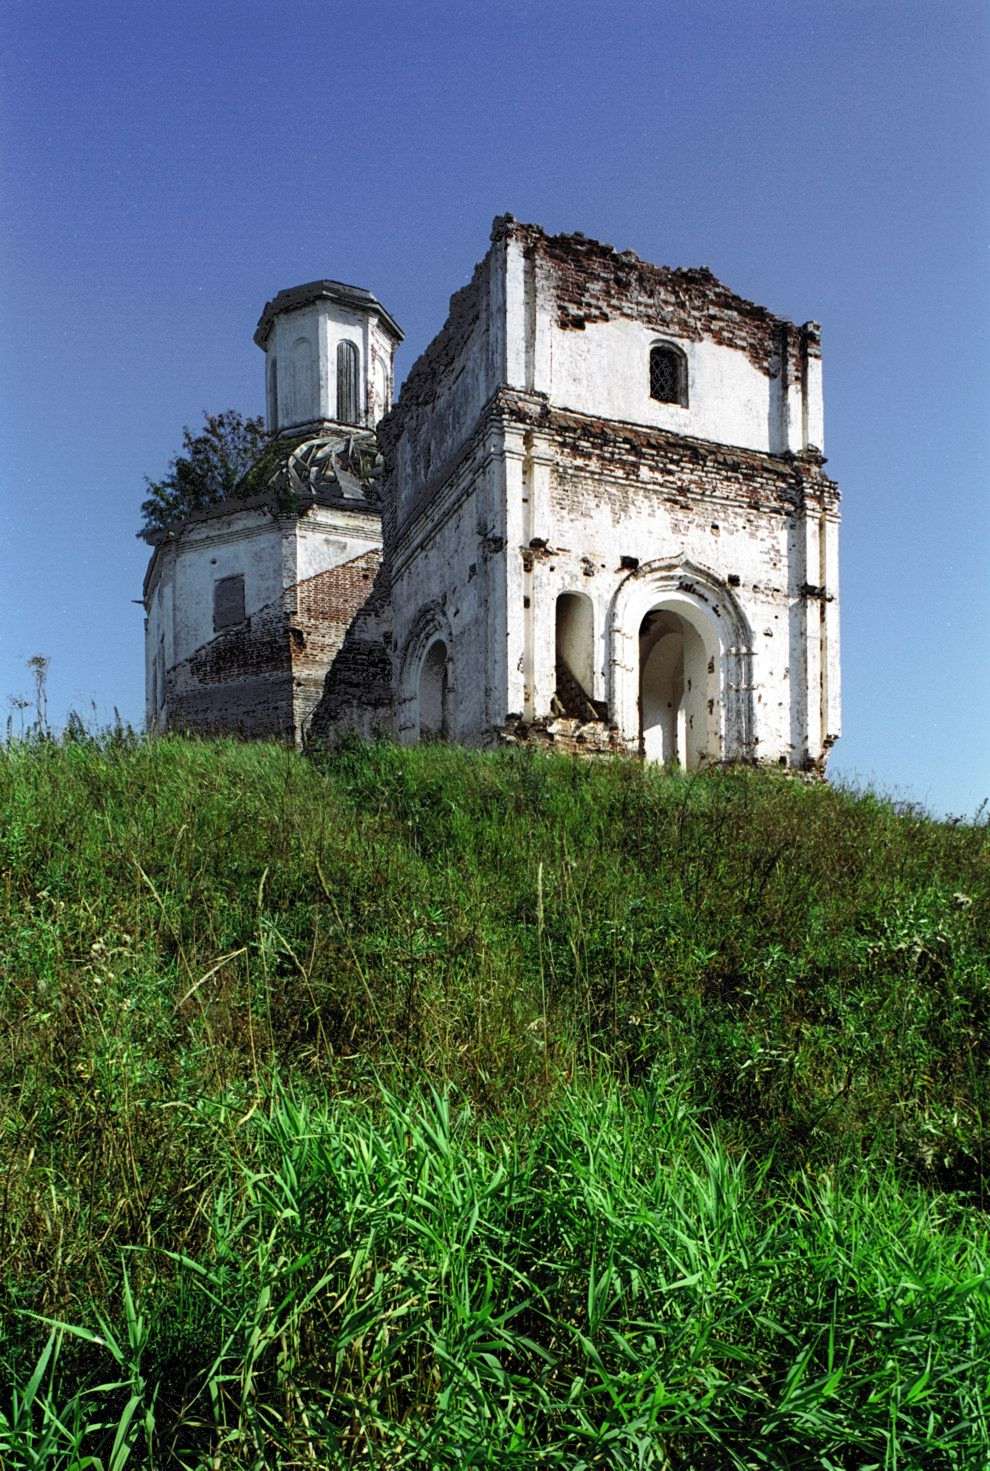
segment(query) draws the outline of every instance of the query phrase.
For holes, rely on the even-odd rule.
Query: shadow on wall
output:
[[[391,732],[393,723],[392,666],[388,627],[389,591],[387,574],[379,565],[369,596],[348,627],[342,644],[328,669],[321,698],[310,718],[305,735],[305,745],[326,743],[347,732],[354,732],[367,739]]]

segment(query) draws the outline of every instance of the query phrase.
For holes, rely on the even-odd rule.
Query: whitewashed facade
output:
[[[724,760],[750,760],[819,769],[840,731],[837,574],[838,495],[823,472],[820,334],[816,323],[796,327],[731,294],[706,271],[670,272],[578,236],[555,238],[505,217],[495,223],[492,247],[467,288],[453,298],[449,323],[413,369],[383,434],[390,465],[387,536],[396,692],[395,730],[408,742],[439,728],[453,740],[540,739],[571,749],[618,749],[693,767]],[[650,390],[654,349],[677,371],[665,401]]]
[[[631,753],[693,769],[720,761],[754,761],[821,771],[840,728],[837,487],[824,473],[820,331],[813,321],[798,327],[729,292],[709,271],[661,268],[578,235],[555,237],[503,215],[471,282],[453,296],[448,321],[408,374],[398,404],[377,426],[385,467],[379,504],[367,493],[342,533],[343,502],[276,531],[249,507],[182,533],[189,546],[152,591],[148,649],[159,635],[153,603],[160,597],[175,630],[189,628],[181,659],[202,635],[211,575],[180,564],[208,550],[213,578],[225,573],[235,544],[262,597],[299,586],[301,537],[313,567],[348,581],[354,606],[338,598],[336,634],[311,661],[305,718],[292,717],[294,735],[330,741],[344,729],[391,732],[404,742],[440,737],[467,743],[536,742],[574,751]],[[361,387],[345,389],[347,412],[367,435],[390,397],[397,328],[373,297],[335,282],[282,292],[265,310],[256,339],[266,352],[270,423],[284,434],[323,425],[340,410],[341,374],[358,354]],[[162,665],[175,671],[180,650],[166,642]],[[370,588],[351,587],[357,563]]]

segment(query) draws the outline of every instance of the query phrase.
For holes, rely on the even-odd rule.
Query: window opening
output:
[[[650,395],[656,401],[687,406],[687,377],[686,360],[679,350],[670,346],[658,345],[652,348],[650,354]]]
[[[359,419],[358,350],[353,342],[343,341],[338,344],[337,353],[337,418],[340,423],[357,423]]]
[[[245,618],[245,602],[244,579],[242,573],[217,579],[214,585],[213,616],[214,631],[217,632],[243,622]]]

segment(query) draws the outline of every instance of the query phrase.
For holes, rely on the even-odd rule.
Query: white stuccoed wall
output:
[[[218,637],[213,625],[214,585],[220,578],[239,574],[244,577],[246,619],[280,598],[287,572],[294,562],[291,539],[286,530],[267,512],[255,510],[204,519],[186,526],[177,540],[165,543],[157,549],[146,594],[147,617],[146,644],[148,663],[159,653],[158,690],[163,689],[163,676]],[[149,729],[160,723],[161,711],[152,709],[150,679],[146,715]]]
[[[605,321],[588,320],[579,328],[563,327],[552,269],[528,253],[525,235],[509,234],[504,247],[505,312],[508,325],[504,382],[546,395],[552,404],[597,417],[651,426],[720,443],[774,453],[824,447],[820,337],[816,322],[798,328],[782,322],[799,361],[780,367],[780,342],[773,341],[759,367],[744,351],[706,337],[694,338],[655,320],[648,323],[617,310]],[[674,345],[686,354],[690,389],[688,406],[660,403],[649,396],[649,348],[662,343]]]
[[[279,308],[279,297],[267,306],[262,337],[266,359],[267,422],[271,430],[282,430],[321,421],[337,422],[338,408],[337,375],[337,349],[342,340],[353,343],[359,354],[359,424],[372,428],[390,407],[394,380],[394,354],[401,335],[383,321],[371,296],[365,305],[359,300],[341,300],[330,295]],[[277,391],[277,417],[273,412],[271,388],[273,362]],[[300,357],[311,366],[301,386],[298,365]],[[306,288],[293,288],[282,294],[291,302],[297,291],[306,296]],[[342,291],[367,295],[356,288],[341,287]]]
[[[647,482],[631,490],[600,475],[581,477],[557,464],[546,475],[535,474],[534,536],[546,541],[550,551],[534,560],[531,574],[521,577],[516,602],[530,598],[533,655],[527,661],[523,618],[517,619],[510,642],[519,642],[512,706],[522,701],[534,719],[549,715],[555,684],[553,631],[557,596],[573,591],[590,597],[594,611],[594,699],[611,701],[614,615],[617,594],[636,574],[622,566],[622,558],[637,558],[642,566],[665,560],[711,570],[717,580],[740,579],[730,592],[752,631],[752,670],[759,759],[775,761],[803,745],[800,696],[795,696],[790,677],[791,648],[789,608],[798,591],[789,587],[788,526],[782,517],[769,522],[738,504],[722,503],[701,517],[696,507],[674,507],[662,497],[662,484]],[[533,669],[527,682],[527,662]]]
[[[382,542],[380,518],[363,510],[350,511],[342,507],[317,505],[312,507],[296,522],[294,538],[294,582],[300,582],[341,565],[370,550],[380,548]]]
[[[293,559],[291,537],[269,513],[254,511],[209,520],[190,526],[176,547],[173,581],[175,614],[173,624],[172,664],[182,661],[216,636],[213,626],[213,588],[219,578],[240,574],[244,576],[246,617],[250,617],[279,598]]]
[[[504,261],[499,253],[490,253],[478,267],[470,284],[451,298],[451,314],[443,333],[435,340],[446,366],[423,375],[428,379],[423,405],[417,404],[416,366],[403,389],[406,430],[397,444],[393,485],[398,498],[397,511],[401,527],[414,518],[418,498],[429,495],[452,471],[478,427],[480,414],[501,383],[505,381],[505,294]]]
[[[398,409],[391,484],[397,510],[392,591],[400,739],[417,738],[417,672],[433,638],[449,642],[453,738],[484,742],[512,717],[546,723],[555,693],[555,609],[560,592],[589,596],[594,607],[594,699],[609,702],[626,746],[636,747],[638,715],[629,703],[627,667],[639,630],[620,627],[621,617],[641,619],[651,605],[641,586],[647,567],[672,568],[673,584],[655,606],[677,601],[723,648],[720,678],[725,709],[747,714],[723,724],[731,748],[720,754],[798,766],[820,760],[839,731],[836,508],[826,488],[827,510],[817,505],[814,460],[798,473],[782,455],[821,447],[823,437],[818,326],[793,327],[718,288],[722,336],[736,335],[742,346],[679,332],[611,310],[607,318],[563,327],[554,271],[533,247],[534,230],[504,231],[466,289],[453,298],[449,323],[412,372]],[[689,407],[659,404],[649,397],[649,349],[657,341],[675,342],[688,355]],[[688,453],[687,468],[650,457],[651,429],[711,445]],[[523,390],[521,422],[491,406],[501,383]],[[632,450],[625,426],[643,426],[646,448]],[[696,592],[676,592],[678,578],[698,584]]]
[[[505,285],[503,256],[494,251],[479,265],[471,283],[453,297],[447,325],[437,340],[437,368],[414,368],[402,391],[408,429],[395,446],[395,463],[391,482],[396,520],[389,549],[395,665],[396,731],[402,741],[418,739],[417,674],[431,641],[442,636],[457,653],[451,664],[448,729],[451,738],[467,742],[486,740],[491,729],[504,721],[506,688],[505,578],[504,573],[505,505],[497,429],[485,423],[484,410],[505,376]],[[418,406],[417,377],[424,379],[424,402]]]
[[[500,467],[491,455],[494,446],[483,437],[451,486],[440,496],[426,525],[419,525],[397,546],[392,567],[392,614],[396,635],[396,727],[400,740],[417,739],[416,682],[420,665],[433,638],[443,637],[454,654],[449,699],[450,714],[448,729],[451,738],[469,743],[486,740],[491,729],[505,720],[505,595],[503,539],[504,505]]]
[[[548,323],[551,341],[549,382],[538,386],[554,404],[591,415],[658,427],[677,433],[763,451],[778,448],[777,424],[771,423],[777,406],[771,403],[771,381],[754,367],[742,352],[715,344],[661,335],[636,322],[620,319],[601,324],[591,324],[582,332],[564,332]],[[687,357],[690,392],[689,406],[658,403],[649,396],[649,349],[656,342],[670,342],[681,348]],[[541,311],[549,317],[548,304],[544,303]]]

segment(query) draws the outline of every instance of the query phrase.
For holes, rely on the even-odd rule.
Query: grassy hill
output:
[[[596,765],[522,754],[353,746],[315,763],[261,744],[78,740],[10,745],[0,753],[0,1142],[0,1463],[9,1468],[258,1467],[975,1468],[990,1460],[987,1389],[990,1338],[984,1172],[990,1077],[990,845],[987,827],[939,823],[876,799],[743,770],[687,779],[621,762]]]

